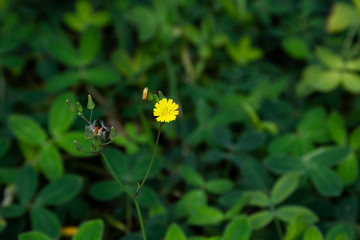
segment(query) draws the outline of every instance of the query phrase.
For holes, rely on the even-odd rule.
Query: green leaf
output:
[[[168,229],[166,233],[165,238],[164,240],[185,240],[187,239],[184,233],[181,229],[177,224],[171,224],[171,225]]]
[[[211,109],[208,103],[203,99],[199,99],[196,103],[195,113],[196,117],[196,121],[197,120],[199,124],[206,124],[208,121],[211,114]]]
[[[319,220],[318,216],[309,209],[305,207],[301,206],[297,206],[293,205],[295,206],[283,206],[278,208],[276,214],[279,218],[281,220],[288,223],[295,217],[300,217],[304,222],[305,223],[310,225],[318,221]]]
[[[75,6],[76,13],[79,18],[85,20],[90,20],[92,16],[93,8],[92,3],[85,0],[78,0],[80,1],[76,1]]]
[[[80,80],[79,72],[73,70],[69,70],[59,73],[57,73],[51,77],[50,77],[46,83],[46,90],[51,92],[55,92],[68,88],[77,84]]]
[[[116,182],[112,180],[106,180],[98,182],[91,186],[90,191],[90,195],[97,200],[102,201],[109,201],[114,199],[120,196],[123,192],[123,191],[120,185]]]
[[[251,233],[251,226],[249,220],[245,217],[241,217],[232,221],[226,226],[225,231],[223,236],[223,240],[245,240],[250,239]]]
[[[271,185],[271,181],[268,173],[262,164],[255,160],[251,159],[241,159],[240,168],[245,181],[245,184],[253,189],[258,189],[267,190],[269,189]]]
[[[206,163],[217,163],[221,161],[226,156],[226,152],[221,151],[216,149],[209,149],[205,151],[204,151],[200,159]]]
[[[343,78],[343,87],[348,91],[355,94],[360,93],[360,76],[354,73],[346,72],[344,72],[342,76]]]
[[[351,133],[349,143],[350,147],[354,150],[358,150],[360,147],[360,126],[359,126]]]
[[[81,65],[81,59],[77,51],[65,37],[49,37],[50,41],[46,45],[47,50],[50,55],[58,61],[66,65],[71,66],[77,67]]]
[[[149,208],[154,207],[159,205],[161,201],[157,193],[152,188],[145,186],[143,186],[141,190],[141,192],[138,196],[138,200],[140,207],[147,208]]]
[[[235,45],[230,42],[229,43],[226,47],[226,51],[227,53],[237,64],[242,65],[246,65],[253,61],[260,59],[263,55],[263,51],[259,48],[255,47],[252,46],[250,37],[246,35],[242,37],[236,45]]]
[[[10,149],[11,143],[10,139],[6,139],[0,138],[0,157],[3,157],[8,151]]]
[[[103,87],[108,86],[119,81],[120,79],[120,75],[110,67],[97,67],[95,68],[87,69],[84,73],[83,77],[86,82],[94,85],[98,87]]]
[[[0,233],[4,231],[7,226],[7,224],[6,220],[2,217],[0,217]]]
[[[228,128],[224,127],[216,127],[213,132],[215,141],[221,146],[225,148],[227,148],[231,147],[232,141],[232,134],[231,132]]]
[[[332,33],[336,33],[344,30],[357,23],[358,19],[357,8],[352,4],[340,2],[336,3],[334,3],[334,5],[330,14],[327,20],[326,29],[327,32]]]
[[[279,156],[274,155],[269,157],[265,159],[265,163],[268,168],[273,172],[278,174],[282,174],[293,171],[303,171],[307,168],[306,167],[302,161],[301,162],[300,158],[287,156],[283,155],[277,155]]]
[[[343,68],[345,65],[344,60],[343,62],[342,57],[334,53],[328,49],[324,47],[319,46],[315,49],[315,53],[322,63],[331,68],[339,69],[343,69]]]
[[[312,82],[310,82],[311,86],[315,89],[322,92],[329,92],[333,90],[337,87],[339,86],[342,81],[343,76],[343,72],[341,70],[331,69],[323,69],[318,72],[314,74],[312,79],[311,77]]]
[[[257,212],[250,215],[248,218],[250,222],[251,228],[252,230],[256,230],[261,229],[268,225],[273,219],[273,215],[267,210],[263,210],[258,212]]]
[[[26,211],[27,210],[25,206],[20,205],[16,204],[10,204],[12,205],[1,207],[0,208],[0,215],[7,219],[13,218],[17,218],[23,215]]]
[[[318,192],[324,196],[331,197],[335,197],[340,195],[343,190],[344,186],[344,185],[341,178],[332,170],[326,167],[314,167],[310,169],[310,176]]]
[[[190,216],[188,220],[188,224],[198,226],[216,225],[220,223],[224,218],[224,217],[223,213],[219,210],[217,208],[204,205],[202,205],[193,209],[193,211]]]
[[[37,197],[35,204],[39,206],[54,205],[59,205],[67,202],[71,200],[78,194],[81,189],[82,185],[82,180],[80,177],[73,175],[66,175],[56,180],[55,180],[44,187],[40,192]]]
[[[70,112],[69,109],[68,105],[65,100],[69,100],[71,103],[75,103],[76,101],[75,97],[73,93],[66,93],[64,94],[59,96],[52,105],[50,110],[49,117],[49,131],[50,131],[52,135],[56,136],[62,133],[68,129],[72,124],[74,120],[76,115],[75,114]]]
[[[13,183],[17,180],[18,176],[18,169],[14,168],[6,167],[1,167],[0,170],[0,183]]]
[[[358,58],[356,59],[352,59],[347,61],[346,65],[346,69],[356,71],[360,71],[360,59]]]
[[[240,106],[241,108],[250,119],[252,124],[256,127],[258,127],[261,123],[260,117],[259,116],[256,111],[254,107],[250,102],[246,100],[242,100],[240,103]]]
[[[358,178],[359,172],[359,165],[357,157],[354,153],[351,153],[345,160],[338,165],[338,167],[337,171],[339,175],[343,181],[345,185],[345,186],[349,186],[355,183]]]
[[[106,26],[110,21],[110,17],[108,12],[104,11],[98,11],[92,15],[92,19],[91,19],[93,24],[97,26],[102,27]]]
[[[270,196],[273,204],[278,204],[282,202],[290,196],[297,188],[299,184],[300,176],[300,174],[296,172],[292,172],[282,176],[281,178],[277,180],[271,192]]]
[[[300,135],[305,136],[304,137],[316,142],[323,142],[327,140],[328,139],[328,135],[326,125],[324,125],[324,122],[326,122],[326,113],[324,108],[320,107],[314,107],[306,112],[301,119],[301,120],[297,128],[297,132],[298,131]]]
[[[84,132],[78,131],[73,131],[65,134],[60,135],[56,140],[58,145],[68,153],[69,153],[74,156],[82,157],[93,156],[93,153],[91,153],[91,147],[92,141],[86,140],[84,137]],[[86,152],[79,152],[77,149],[75,143],[74,145],[74,140],[75,140],[84,147],[84,148]]]
[[[291,56],[296,59],[306,59],[310,54],[310,50],[308,46],[306,41],[305,41],[300,38],[286,38],[282,40],[281,44],[283,49]]]
[[[305,230],[308,226],[310,224],[306,224],[306,223],[303,218],[303,216],[300,216],[296,215],[296,216],[292,218],[290,222],[287,226],[287,228],[284,240],[289,240],[298,239],[299,237]]]
[[[45,144],[41,149],[39,155],[39,163],[41,171],[47,179],[51,181],[57,179],[63,175],[64,171],[63,161],[62,160],[61,155],[58,149],[52,144]]]
[[[8,123],[9,127],[12,132],[18,139],[27,143],[33,146],[35,145],[36,146],[40,145],[44,143],[47,137],[45,132],[41,127],[40,125],[30,118],[26,116],[14,114],[11,114],[8,119]]]
[[[20,234],[18,238],[20,239],[18,240],[53,240],[46,235],[40,232],[36,231],[33,231],[29,232]]]
[[[309,153],[302,157],[302,162],[303,160],[304,164],[310,164],[308,163],[315,164],[321,166],[326,166],[330,167],[336,164],[341,162],[347,157],[350,152],[348,148],[346,147],[321,147]]]
[[[101,36],[97,28],[89,28],[84,32],[82,34],[80,40],[79,50],[82,58],[82,63],[83,65],[87,65],[93,61],[101,46]]]
[[[316,227],[314,226],[309,227],[306,231],[305,231],[303,240],[322,240],[324,239],[322,234],[320,230]]]
[[[182,28],[182,29],[184,36],[187,40],[195,45],[197,45],[201,43],[201,38],[200,31],[193,25],[189,24],[185,24]]]
[[[252,191],[246,193],[248,197],[248,204],[252,206],[265,207],[270,205],[270,200],[267,194],[264,193],[266,192],[260,191]]]
[[[204,185],[204,180],[200,174],[192,168],[190,166],[182,165],[180,168],[180,170],[181,174],[186,182],[191,185],[196,186],[200,186]]]
[[[293,134],[287,134],[280,136],[271,141],[269,145],[268,146],[268,151],[272,154],[270,155],[281,154],[285,154],[290,153],[293,151],[295,140],[296,142],[298,138]]]
[[[205,187],[208,192],[216,194],[221,194],[230,191],[233,187],[234,186],[233,182],[228,179],[213,179],[215,180],[211,180],[206,183]]]
[[[32,209],[30,213],[32,229],[46,234],[48,237],[52,238],[56,238],[59,236],[61,227],[59,219],[57,218],[55,214],[46,209],[38,207],[32,208]]]
[[[127,17],[127,18],[130,22],[136,26],[139,36],[140,41],[143,42],[148,40],[155,36],[155,35],[157,28],[157,20],[156,22],[157,17],[153,14],[156,14],[148,8],[142,7],[134,7],[130,12]]]
[[[101,240],[103,235],[104,229],[104,225],[102,220],[90,220],[92,221],[87,221],[82,224],[81,225],[79,228],[77,233],[76,234],[72,239],[73,240]]]
[[[240,198],[236,201],[236,203],[232,205],[230,209],[226,212],[225,217],[227,219],[231,219],[233,218],[240,213],[247,203],[249,198],[247,194],[242,194]]]
[[[241,136],[236,143],[234,147],[239,151],[249,151],[254,150],[263,144],[263,143],[265,139],[265,135],[257,132],[248,132],[241,135]]]
[[[87,23],[78,16],[73,13],[69,12],[65,12],[64,15],[64,20],[67,25],[72,29],[79,32],[83,31],[87,26]]]
[[[327,232],[326,236],[326,240],[340,240],[337,238],[341,235],[344,235],[343,238],[339,238],[344,240],[349,239],[356,239],[355,236],[354,228],[350,225],[345,223],[340,223],[331,228],[331,230]]]
[[[206,194],[201,190],[194,190],[188,192],[177,202],[176,209],[176,214],[178,218],[182,218],[191,214],[197,207],[206,205],[207,201]]]
[[[117,149],[113,148],[107,148],[109,149],[105,149],[104,154],[107,160],[113,171],[118,179],[126,181],[132,178],[129,176],[131,173],[129,170],[130,166],[128,165],[130,164],[128,159],[127,156]]]
[[[297,93],[301,96],[305,96],[311,93],[316,90],[323,92],[328,92],[333,90],[341,84],[342,78],[342,71],[338,70],[330,69],[324,69],[323,66],[317,65],[309,65],[303,69],[301,82],[297,85]]]
[[[17,189],[18,197],[21,203],[24,204],[28,204],[32,199],[37,187],[38,183],[37,173],[33,167],[29,165],[24,165],[20,170],[17,176]]]
[[[335,142],[339,145],[344,145],[346,144],[347,134],[345,123],[345,122],[343,118],[339,112],[335,111],[333,111],[330,116],[327,122],[327,126],[329,130],[331,136]]]

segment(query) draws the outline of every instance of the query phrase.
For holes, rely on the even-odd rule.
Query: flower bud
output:
[[[92,99],[91,95],[89,93],[88,97],[87,108],[91,110],[95,108],[95,104]]]
[[[147,98],[148,92],[148,87],[145,87],[143,91],[142,101],[143,100],[144,102]]]
[[[76,102],[77,108],[79,112],[82,112],[83,110],[82,106],[80,102]]]
[[[93,134],[87,126],[85,129],[84,135],[85,139],[89,140],[93,138]]]
[[[81,112],[76,113],[79,115],[77,116],[84,117],[83,113]]]
[[[150,91],[147,98],[147,100],[151,102],[152,101],[154,100],[154,96]]]
[[[118,136],[118,135],[114,127],[111,127],[111,131],[110,132],[109,137],[111,140],[115,140]]]
[[[153,94],[154,98],[156,103],[159,102],[159,98],[157,94]]]
[[[84,147],[75,140],[74,139],[74,144],[75,144],[78,151],[79,152],[84,152]]]
[[[70,113],[71,112],[75,112],[75,108],[72,103],[68,100],[66,100],[66,101],[68,105]]]
[[[162,93],[159,89],[158,94],[160,100],[164,98],[166,98],[163,93]]]

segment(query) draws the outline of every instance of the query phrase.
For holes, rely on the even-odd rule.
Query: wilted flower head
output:
[[[104,123],[101,119],[99,122],[100,122],[100,127],[95,125],[97,121],[96,120],[92,123],[90,123],[87,127],[86,125],[86,129],[93,133],[94,138],[95,137],[99,137],[98,136],[103,138],[104,140],[106,136],[107,131],[108,132],[110,132],[110,128],[104,125]]]

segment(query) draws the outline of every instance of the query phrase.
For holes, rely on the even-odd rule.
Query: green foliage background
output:
[[[148,239],[183,240],[289,239],[318,240],[359,239],[359,194],[360,102],[358,96],[360,89],[359,1],[267,0],[247,1],[243,0],[195,1],[180,0],[56,1],[0,0],[0,203],[0,239],[18,239],[129,240],[142,239],[135,207],[114,180],[98,155],[78,152],[74,144],[75,139],[89,150],[91,145],[84,139],[85,122],[69,111],[66,101],[86,103],[89,93],[97,104],[93,115],[118,131],[120,137],[104,151],[118,177],[133,193],[145,174],[151,158],[158,125],[152,115],[153,104],[141,101],[143,87],[148,87],[153,92],[160,90],[179,104],[180,114],[176,121],[163,126],[159,152],[147,182],[138,197]],[[80,228],[75,236],[65,236],[69,225]]]

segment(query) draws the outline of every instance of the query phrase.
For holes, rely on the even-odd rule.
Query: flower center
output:
[[[164,107],[163,112],[162,111],[163,115],[167,116],[170,115],[170,111],[168,107]]]

